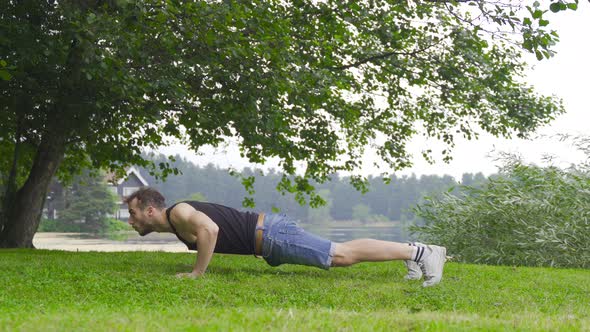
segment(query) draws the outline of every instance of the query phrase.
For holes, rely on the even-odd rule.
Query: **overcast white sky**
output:
[[[590,56],[590,45],[587,35],[590,31],[590,6],[584,1],[580,1],[580,8],[575,12],[568,12],[550,15],[550,25],[557,29],[560,36],[560,42],[556,47],[557,55],[549,60],[539,62],[530,60],[534,66],[530,72],[526,81],[534,85],[541,94],[555,94],[563,99],[566,112],[551,123],[536,132],[540,135],[570,134],[577,135],[586,133],[590,120],[590,109],[588,102],[590,95]],[[556,139],[542,138],[527,141],[516,139],[509,140],[496,138],[490,135],[480,135],[480,139],[476,141],[458,140],[453,153],[454,160],[447,164],[436,154],[438,162],[430,166],[421,156],[419,152],[432,146],[434,151],[438,150],[435,144],[426,142],[424,138],[417,137],[410,146],[410,151],[413,155],[414,167],[396,172],[397,175],[415,173],[416,175],[431,174],[449,174],[459,179],[464,172],[483,172],[486,176],[497,171],[496,162],[489,155],[494,151],[520,153],[527,162],[540,163],[544,154],[554,155],[564,165],[580,161],[584,156],[572,148],[569,144],[559,143]],[[232,167],[240,169],[246,166],[257,167],[240,158],[237,148],[232,146],[216,151],[212,149],[203,149],[203,155],[198,155],[183,146],[177,145],[160,149],[163,154],[179,154],[196,163],[202,165],[212,162],[223,168]],[[366,174],[378,174],[382,172],[374,168],[368,167],[362,170]],[[270,162],[265,167],[276,167],[276,163]]]

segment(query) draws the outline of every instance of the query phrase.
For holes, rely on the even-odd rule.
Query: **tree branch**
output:
[[[357,61],[351,64],[335,67],[329,67],[329,69],[338,70],[343,70],[351,68],[360,66],[360,65],[378,60],[384,59],[395,55],[414,56],[424,52],[432,47],[437,44],[432,44],[424,48],[416,50],[412,52],[398,52],[396,51],[388,52],[376,55],[363,59]]]

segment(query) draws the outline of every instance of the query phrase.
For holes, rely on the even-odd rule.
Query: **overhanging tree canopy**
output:
[[[535,3],[522,11],[510,1],[242,1],[131,1],[121,0],[53,1],[10,1],[5,1],[0,16],[0,78],[0,160],[6,192],[0,226],[0,247],[31,247],[50,179],[58,170],[64,177],[86,167],[119,169],[131,164],[148,165],[139,152],[144,148],[158,148],[169,137],[181,139],[196,150],[205,145],[216,145],[231,137],[238,139],[243,155],[253,162],[261,163],[270,157],[278,157],[284,173],[294,175],[296,161],[305,163],[305,175],[281,181],[277,189],[312,195],[312,202],[318,201],[308,180],[324,181],[335,171],[355,171],[362,166],[364,149],[372,145],[391,170],[409,166],[409,155],[404,144],[416,133],[444,140],[451,148],[456,134],[472,138],[482,131],[501,136],[524,136],[562,111],[559,99],[538,95],[522,81],[524,49],[536,54],[539,59],[550,56],[558,35],[548,28],[547,12],[576,8],[578,2],[552,1],[546,9]]]

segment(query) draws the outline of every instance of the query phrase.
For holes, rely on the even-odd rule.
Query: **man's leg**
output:
[[[342,267],[343,266],[349,266],[357,263],[364,262],[389,261],[394,260],[407,260],[411,259],[415,249],[407,244],[371,239],[358,239],[342,243],[334,243],[334,255],[332,259],[332,266]]]
[[[332,263],[332,266],[337,267],[349,266],[361,262],[369,262],[399,260],[412,260],[418,263],[424,275],[425,279],[423,286],[427,287],[439,283],[442,277],[443,270],[446,259],[446,248],[437,246],[427,246],[419,245],[411,246],[407,244],[370,239],[360,239],[342,243],[334,243]]]

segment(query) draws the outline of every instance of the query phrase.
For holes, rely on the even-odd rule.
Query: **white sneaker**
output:
[[[418,264],[415,261],[411,260],[405,260],[404,262],[407,268],[408,272],[404,279],[409,280],[420,280],[422,277],[422,273],[421,269]]]
[[[409,280],[419,280],[421,279],[423,274],[421,269],[417,262],[414,261],[410,259],[411,260],[405,260],[404,262],[407,268],[408,272],[404,279]],[[416,246],[424,246],[425,248],[425,245],[419,242],[414,242],[412,243]]]
[[[425,280],[422,287],[427,287],[435,285],[439,283],[442,278],[444,265],[446,261],[446,248],[444,247],[433,245],[429,245],[425,248],[430,252],[419,264]]]

